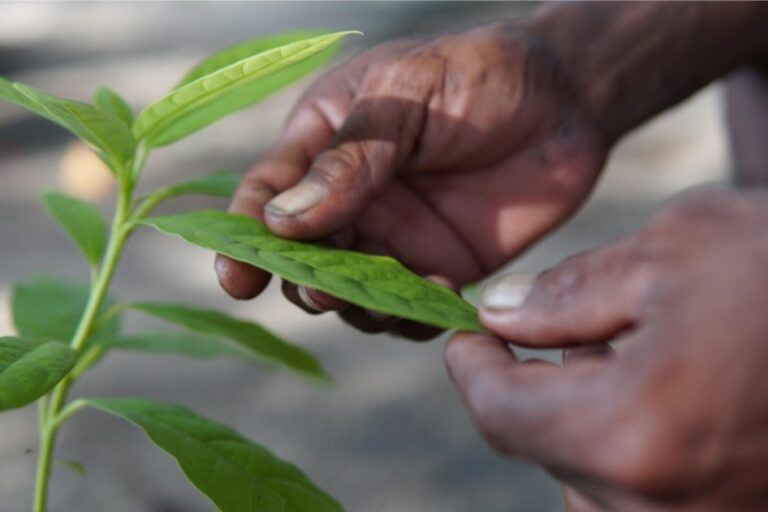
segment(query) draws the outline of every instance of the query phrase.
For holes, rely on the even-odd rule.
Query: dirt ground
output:
[[[383,336],[363,336],[345,327],[335,317],[310,317],[284,302],[274,283],[265,295],[254,302],[235,302],[219,291],[212,269],[212,254],[146,231],[131,240],[115,281],[115,292],[125,299],[179,300],[217,308],[257,321],[316,352],[336,381],[333,389],[320,389],[287,374],[222,360],[209,362],[129,354],[112,355],[75,389],[78,396],[143,396],[185,404],[203,414],[229,424],[298,465],[353,512],[561,511],[559,486],[539,469],[493,455],[475,432],[445,374],[442,361],[443,339],[417,346]],[[359,28],[367,35],[348,45],[348,54],[398,34],[441,31],[517,14],[527,5],[468,3],[211,3],[169,4],[0,4],[0,74],[82,100],[101,82],[116,87],[138,105],[145,104],[170,86],[183,70],[208,50],[254,35],[298,27]],[[724,181],[729,166],[723,132],[719,88],[715,85],[631,135],[614,151],[604,179],[588,205],[571,221],[509,266],[514,270],[535,271],[549,267],[570,253],[609,241],[637,227],[662,200],[696,183]],[[42,272],[84,279],[87,272],[74,249],[43,212],[36,198],[58,184],[93,198],[108,212],[109,184],[88,173],[88,162],[61,131],[21,115],[20,110],[0,105],[0,335],[13,332],[6,310],[11,283]],[[84,478],[62,465],[55,467],[50,512],[191,512],[212,510],[212,505],[187,484],[172,460],[153,448],[137,429],[93,411],[76,416],[62,431],[57,458],[81,462],[88,470]],[[153,157],[147,171],[147,188],[223,167],[244,169],[267,148],[288,109],[302,88],[298,86],[279,94],[258,108],[235,117]],[[34,406],[0,415],[0,512],[19,512],[29,509],[36,444]],[[167,211],[225,207],[225,202],[195,199],[178,200]],[[127,321],[131,330],[145,325],[138,317]]]

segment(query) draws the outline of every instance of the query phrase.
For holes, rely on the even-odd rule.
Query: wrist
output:
[[[630,3],[579,3],[551,4],[537,10],[525,23],[526,29],[547,44],[565,72],[581,102],[610,141],[615,141],[654,115],[682,100],[710,82],[741,66],[766,56],[763,26],[768,13],[768,5],[749,2],[731,4],[699,2],[681,3],[648,2]]]
[[[600,69],[615,65],[621,60],[621,56],[607,48],[595,43],[587,43],[586,33],[590,31],[591,20],[586,20],[580,12],[571,12],[571,6],[555,4],[546,6],[535,11],[523,24],[526,31],[545,45],[561,70],[580,106],[587,111],[606,139],[612,144],[627,131],[624,111],[618,97],[615,77],[611,76]]]

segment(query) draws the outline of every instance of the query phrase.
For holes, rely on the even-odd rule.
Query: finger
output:
[[[287,124],[283,133],[271,151],[249,171],[238,188],[229,209],[232,212],[263,220],[263,208],[276,194],[297,183],[306,172],[313,158],[333,137],[333,129],[329,122],[325,111],[315,104],[299,108]],[[215,267],[221,286],[233,297],[239,299],[250,299],[257,295],[267,286],[270,277],[268,273],[242,262],[237,261],[222,255],[217,255]]]
[[[565,365],[573,364],[578,362],[605,358],[613,355],[614,351],[609,343],[598,343],[593,345],[583,345],[571,347],[563,349],[562,358],[564,366]]]
[[[448,370],[476,423],[492,446],[503,453],[527,458],[549,467],[588,470],[591,463],[592,423],[601,416],[590,410],[601,402],[595,398],[600,368],[592,366],[586,371],[574,372],[556,365],[536,363],[519,363],[505,341],[483,334],[457,333],[450,341],[446,349],[446,362]]]
[[[564,499],[567,512],[600,512],[606,510],[606,509],[596,503],[588,497],[578,491],[573,487],[569,486],[565,486],[564,491]]]
[[[313,239],[328,235],[354,222],[384,186],[395,171],[412,153],[425,119],[425,108],[432,90],[427,84],[404,88],[401,83],[404,78],[391,71],[378,73],[365,81],[344,123],[328,148],[317,156],[308,173],[299,183],[274,198],[265,208],[265,220],[273,231],[288,238]]]
[[[432,340],[444,332],[444,330],[440,328],[421,323],[405,320],[401,320],[395,324],[395,326],[389,329],[389,333],[395,336],[416,342],[422,342]]]
[[[379,334],[387,331],[400,321],[395,317],[377,312],[354,306],[352,306],[339,313],[342,320],[361,332],[369,334]]]
[[[647,283],[642,267],[634,262],[631,254],[623,245],[617,245],[577,255],[565,260],[553,269],[538,276],[526,295],[514,277],[504,276],[489,284],[483,294],[480,320],[485,327],[516,343],[540,347],[559,346],[604,342],[633,327],[636,323],[642,296]]]
[[[310,314],[318,314],[331,311],[342,311],[350,306],[347,302],[317,290],[298,285],[284,280],[282,286],[282,290],[285,297],[291,302]]]
[[[389,329],[390,334],[416,342],[428,341],[440,335],[445,330],[440,328],[418,322],[407,320],[400,320]],[[439,275],[428,275],[424,278],[449,289],[456,293],[458,288],[449,278]]]

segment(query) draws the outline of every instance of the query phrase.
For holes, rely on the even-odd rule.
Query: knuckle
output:
[[[315,174],[320,176],[324,181],[334,188],[344,190],[353,189],[365,186],[369,183],[369,165],[363,151],[356,147],[358,143],[346,143],[324,153],[317,159],[313,170]]]
[[[729,189],[710,187],[701,187],[681,194],[670,201],[652,219],[658,224],[668,224],[676,226],[682,224],[687,226],[708,223],[714,218],[718,218],[733,213],[735,207],[740,201],[738,193]]]
[[[534,285],[533,293],[539,292],[555,296],[567,294],[578,289],[584,284],[585,274],[584,270],[588,259],[592,253],[588,251],[568,256],[557,265],[539,275]]]
[[[446,61],[440,54],[425,50],[398,57],[388,59],[371,66],[368,72],[362,88],[364,94],[379,93],[384,92],[408,99],[423,101],[425,92],[433,90],[436,83],[440,82],[446,67]]]

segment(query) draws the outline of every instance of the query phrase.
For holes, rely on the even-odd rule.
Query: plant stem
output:
[[[129,215],[130,199],[121,191],[118,201],[117,211],[113,223],[110,239],[107,246],[102,266],[93,284],[87,305],[70,346],[77,352],[82,352],[94,325],[107,292],[122,250],[130,232],[124,225]]]
[[[40,439],[36,478],[36,483],[33,506],[33,512],[45,512],[46,508],[48,489],[48,482],[51,470],[53,449],[57,433],[57,429],[52,429],[47,425],[40,430]]]
[[[74,400],[69,404],[65,407],[62,410],[57,416],[51,419],[50,428],[57,428],[68,419],[77,412],[87,406],[87,403],[83,400]]]
[[[133,187],[129,181],[122,181],[108,243],[101,267],[95,272],[88,301],[71,343],[71,348],[81,355],[86,348],[87,342],[97,320],[124,245],[132,231],[132,226],[128,225]],[[59,426],[72,414],[84,406],[81,402],[74,402],[62,411],[66,401],[69,390],[80,375],[70,372],[54,389],[48,396],[41,399],[40,410],[40,442],[33,508],[33,512],[45,512],[53,453]]]

